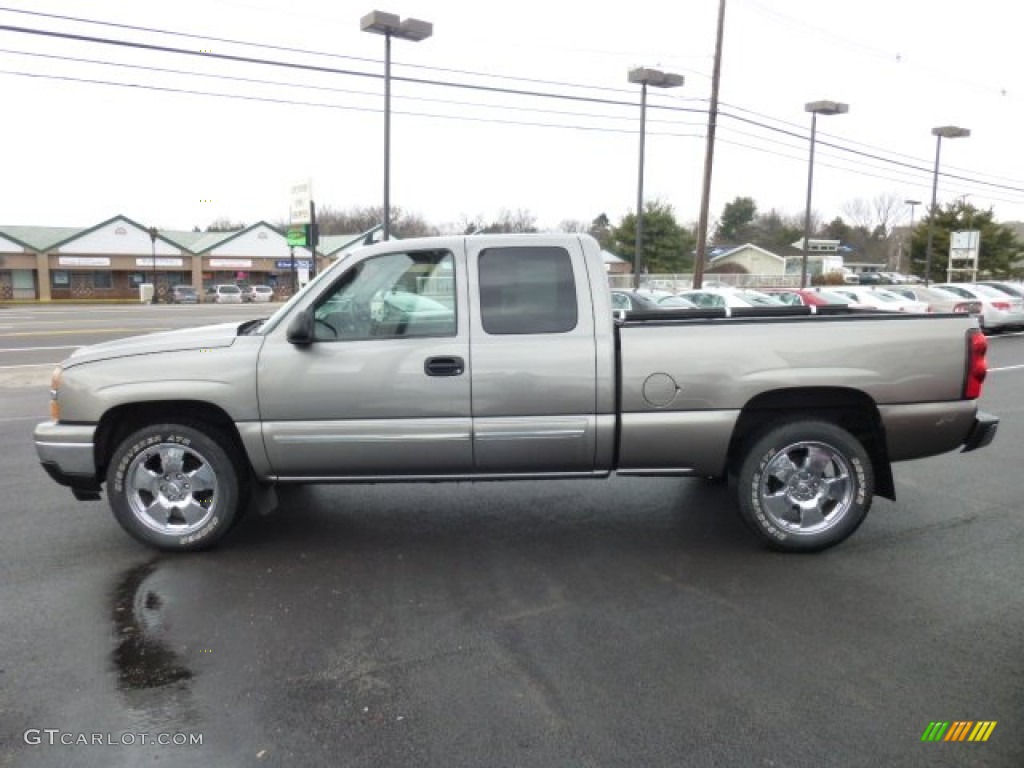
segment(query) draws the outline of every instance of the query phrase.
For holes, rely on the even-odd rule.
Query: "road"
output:
[[[740,523],[727,488],[687,480],[630,478],[590,481],[320,487],[290,492],[276,514],[248,519],[214,552],[185,556],[156,556],[122,533],[103,502],[78,503],[46,478],[33,455],[30,430],[47,409],[45,385],[0,388],[0,493],[4,531],[0,541],[0,766],[292,766],[674,766],[1007,766],[1024,765],[1024,572],[1020,458],[1024,437],[1024,337],[991,339],[991,372],[982,405],[1003,418],[996,442],[987,449],[897,465],[897,502],[877,500],[863,527],[839,548],[806,557],[764,551]],[[90,310],[58,318],[50,308],[22,321],[0,309],[4,347],[59,346],[115,336],[114,327],[167,327],[184,320],[244,319],[252,308],[139,307]],[[923,730],[934,720],[997,721],[986,743],[921,743]],[[63,351],[4,352],[3,366],[22,358],[47,368]],[[202,738],[202,745],[142,745],[160,733]],[[54,344],[11,334],[52,330]],[[103,744],[60,744],[96,734]]]
[[[107,341],[126,336],[193,326],[268,316],[279,304],[203,305],[145,305],[119,304],[106,306],[58,305],[20,305],[0,306],[0,385],[47,382],[52,367],[78,347]]]

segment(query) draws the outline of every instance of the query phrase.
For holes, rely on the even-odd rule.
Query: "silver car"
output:
[[[948,283],[935,286],[963,297],[981,301],[983,309],[980,321],[986,331],[997,332],[1024,325],[1024,300],[1009,295],[993,287],[974,283]]]
[[[203,301],[209,303],[242,303],[242,291],[237,285],[231,284],[217,284],[207,288]]]
[[[943,313],[963,313],[980,316],[983,310],[982,301],[975,299],[969,299],[935,286],[926,287],[917,285],[897,285],[888,287],[889,291],[917,301],[926,303],[928,307],[928,312]]]

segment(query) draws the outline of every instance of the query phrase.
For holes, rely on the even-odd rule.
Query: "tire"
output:
[[[183,424],[157,424],[140,429],[124,439],[113,453],[107,473],[107,491],[113,514],[120,525],[136,539],[159,550],[183,552],[206,549],[216,543],[239,517],[241,504],[239,479],[243,474],[228,441],[220,433],[206,427]]]
[[[742,459],[737,478],[740,514],[749,527],[771,548],[791,552],[810,552],[823,550],[842,542],[860,526],[869,511],[874,491],[873,467],[864,446],[846,430],[826,421],[807,420],[773,426],[755,441]]]

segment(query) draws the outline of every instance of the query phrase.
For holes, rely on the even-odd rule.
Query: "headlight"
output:
[[[60,407],[58,397],[60,380],[62,375],[62,368],[58,365],[54,370],[51,377],[50,399],[50,417],[52,421],[56,422],[60,420]]]

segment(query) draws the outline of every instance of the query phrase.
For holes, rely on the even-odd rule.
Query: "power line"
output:
[[[375,73],[309,64],[230,54],[211,53],[154,44],[6,25],[0,25],[0,30],[47,37],[179,55],[197,56],[203,58],[316,72],[379,79],[383,76]],[[634,107],[632,102],[589,96],[510,88],[469,83],[462,83],[432,79],[396,76],[391,79],[416,84],[534,98],[552,99],[617,107]],[[93,79],[39,75],[35,73],[5,71],[11,75],[33,77],[47,77],[94,84],[156,90],[202,96],[232,98],[275,103],[367,111],[375,111],[340,105],[320,104],[295,100],[208,92]],[[820,139],[819,144],[848,154],[902,168],[915,173],[926,174],[930,172],[926,167]],[[122,28],[251,46],[255,44],[218,38],[126,25],[3,8],[9,11]],[[189,76],[207,77],[276,85],[283,87],[319,87],[210,74],[91,60],[94,64],[133,67]],[[806,142],[804,135],[798,131],[777,127],[761,121],[735,114],[723,113],[724,117]],[[454,119],[470,119],[481,122],[493,122],[550,127],[573,127],[585,130],[602,130],[612,132],[633,132],[597,128],[590,126],[569,126],[453,116],[435,115],[407,112],[403,114],[427,117],[450,117]],[[951,173],[947,170],[942,175],[947,178],[984,187],[1013,192],[1024,192],[1024,188]],[[706,114],[704,110],[691,107],[652,104],[652,108],[675,112]],[[265,47],[326,56],[333,55],[274,46]],[[482,108],[508,108],[507,105],[470,105]],[[581,115],[577,113],[565,113],[576,117],[580,116],[613,119],[609,116]],[[361,93],[357,91],[323,88],[340,92]],[[557,113],[553,110],[534,109],[531,111]],[[466,102],[449,102],[465,106]],[[757,113],[739,108],[749,114]],[[416,97],[426,102],[430,99]],[[444,100],[434,100],[444,104]]]

